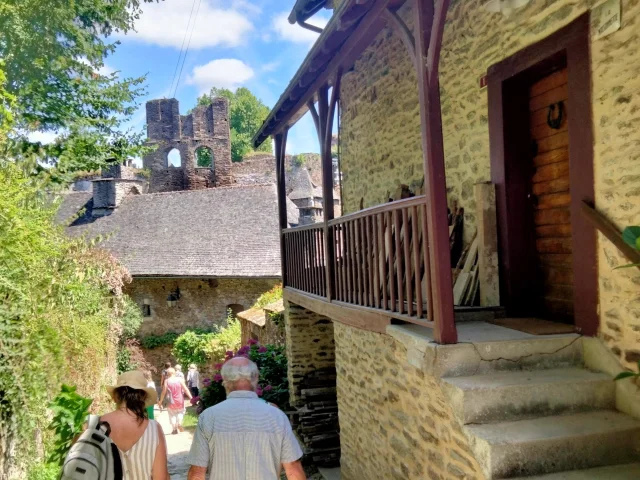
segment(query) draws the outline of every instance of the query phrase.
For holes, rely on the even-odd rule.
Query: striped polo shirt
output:
[[[234,391],[227,395],[227,400],[207,409],[200,415],[188,461],[190,465],[208,468],[208,480],[278,480],[282,463],[290,463],[302,458],[302,452],[287,417],[283,412],[260,399],[255,392],[245,391]]]

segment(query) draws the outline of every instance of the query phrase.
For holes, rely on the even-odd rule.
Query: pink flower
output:
[[[262,396],[263,392],[263,390],[259,385],[256,389],[256,393],[258,396]]]
[[[219,374],[219,373],[214,375],[213,380],[216,382],[221,382],[223,380],[222,375]]]
[[[264,346],[262,346],[258,349],[258,353],[266,353],[268,349]]]
[[[250,348],[249,346],[243,346],[243,347],[239,349],[236,355],[237,356],[241,356],[247,354]]]
[[[270,385],[268,385],[264,387],[264,391],[269,392],[267,391],[271,391],[273,387]]]
[[[254,345],[258,344],[258,341],[254,339],[249,339],[248,344],[249,345]]]
[[[216,370],[220,370],[222,368],[223,364],[222,363],[218,363],[214,365],[214,369]]]
[[[234,352],[232,351],[226,351],[225,355],[229,358],[233,357],[234,356]]]
[[[208,378],[204,378],[206,379],[203,379],[203,384],[205,387],[210,385],[211,381],[212,380]]]
[[[199,402],[200,398],[201,397],[197,396],[191,398],[190,402],[192,405],[196,405]]]

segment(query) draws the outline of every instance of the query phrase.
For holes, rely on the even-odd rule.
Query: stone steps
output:
[[[534,371],[500,372],[483,375],[443,378],[443,388],[455,413],[463,424],[499,422],[542,416],[546,416],[600,409],[615,409],[615,384],[608,375],[574,367]]]
[[[476,425],[467,425],[465,429],[473,450],[488,479],[536,475],[602,466],[630,463],[640,459],[640,422],[616,411],[603,410],[562,416],[549,416],[525,420]]]
[[[626,464],[582,470],[578,470],[531,477],[522,477],[513,480],[583,480],[587,479],[592,480],[633,480],[640,479],[640,463],[633,463],[631,464]]]

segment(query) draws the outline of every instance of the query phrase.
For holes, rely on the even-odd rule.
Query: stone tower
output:
[[[228,99],[215,97],[209,105],[196,107],[189,115],[180,115],[178,99],[162,99],[152,100],[146,103],[146,109],[148,144],[157,147],[154,151],[143,158],[143,166],[151,171],[149,192],[161,192],[199,189],[232,184],[231,161],[231,154]],[[197,167],[196,151],[201,148],[209,149],[212,155],[212,165],[208,167]],[[174,148],[180,152],[181,166],[170,166],[168,156]]]

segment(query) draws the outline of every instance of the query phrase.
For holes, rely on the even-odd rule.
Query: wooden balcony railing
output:
[[[329,221],[327,231],[334,248],[326,250],[323,224],[283,230],[286,254],[286,286],[320,296],[326,296],[326,251],[333,251],[333,282],[333,298],[327,300],[384,311],[392,317],[426,325],[431,324],[431,290],[425,206],[425,196],[419,196],[370,208]]]
[[[326,296],[326,276],[325,239],[323,224],[319,223],[300,227],[291,228],[283,230],[283,240],[286,252],[285,271],[286,286],[292,287],[305,292],[320,296]]]

